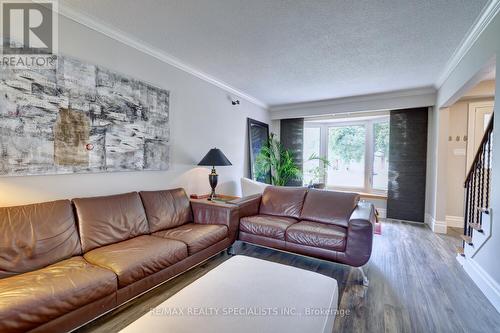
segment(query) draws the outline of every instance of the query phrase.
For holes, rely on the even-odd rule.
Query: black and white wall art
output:
[[[42,70],[0,69],[0,176],[6,176],[151,170],[165,170],[169,169],[170,150],[169,92],[131,78],[113,72],[104,68],[67,57],[59,56],[57,70]]]

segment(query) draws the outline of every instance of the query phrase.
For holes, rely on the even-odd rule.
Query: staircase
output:
[[[472,258],[482,246],[491,237],[491,212],[490,208],[491,186],[491,172],[493,148],[492,144],[493,126],[494,115],[492,116],[479,147],[465,181],[465,203],[464,226],[464,233],[462,236],[463,246],[456,249],[460,256]]]

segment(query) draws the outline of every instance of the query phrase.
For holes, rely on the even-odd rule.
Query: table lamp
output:
[[[216,172],[215,166],[228,166],[232,165],[230,161],[227,158],[222,152],[222,151],[216,148],[210,150],[198,164],[200,166],[212,166],[212,170],[209,176],[209,182],[212,190],[208,200],[213,200],[216,196],[215,191],[218,181],[218,175]]]

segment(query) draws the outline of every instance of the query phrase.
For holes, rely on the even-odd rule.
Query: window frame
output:
[[[320,129],[319,142],[319,151],[318,156],[324,156],[323,153],[323,142],[322,144],[323,136],[323,131],[322,131],[320,126],[306,126],[306,124],[304,121],[304,128],[315,128]],[[306,160],[308,160],[309,156],[307,156],[303,155],[302,167],[302,171],[304,175],[305,172],[304,167]],[[320,159],[318,162],[320,167],[323,167],[323,163]],[[326,182],[326,181],[325,177],[320,181]],[[303,154],[305,153],[305,147],[303,147]],[[303,181],[303,185],[306,186],[310,184],[305,184]],[[303,145],[305,145],[305,140],[303,140]]]
[[[320,128],[320,156],[328,159],[328,132],[330,127],[355,126],[365,126],[365,156],[364,185],[361,187],[349,186],[351,187],[337,186],[331,186],[327,184],[326,173],[323,181],[327,189],[346,191],[355,191],[373,194],[383,195],[387,195],[387,190],[374,189],[373,184],[375,137],[374,128],[375,123],[380,123],[389,122],[389,115],[385,116],[375,117],[372,119],[357,120],[353,119],[347,119],[336,122],[304,122],[304,127],[311,128]],[[320,166],[323,166],[323,162],[320,161]]]

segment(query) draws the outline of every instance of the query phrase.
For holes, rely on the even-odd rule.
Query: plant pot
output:
[[[325,183],[316,183],[308,185],[308,188],[320,189],[324,189],[325,187]]]

